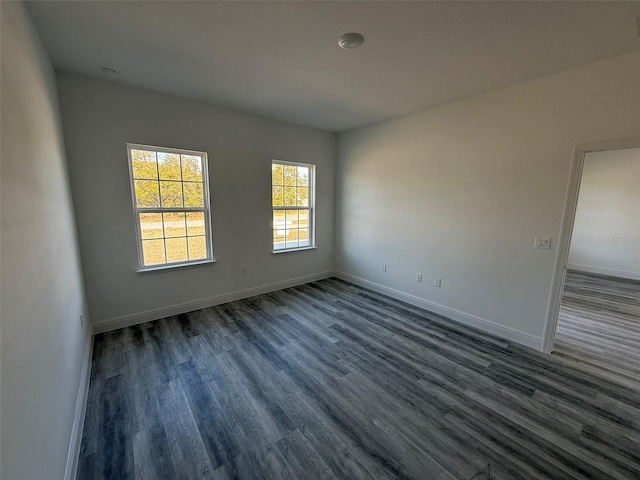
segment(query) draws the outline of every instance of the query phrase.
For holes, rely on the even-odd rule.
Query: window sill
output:
[[[210,264],[218,262],[215,258],[213,259],[184,263],[179,263],[169,264],[154,266],[139,268],[135,271],[138,273],[144,273],[155,272],[174,269],[179,268],[195,266]]]
[[[300,247],[288,249],[272,250],[272,254],[290,253],[317,249],[317,246],[310,246],[306,247]]]

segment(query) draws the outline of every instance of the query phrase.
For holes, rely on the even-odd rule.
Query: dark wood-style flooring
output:
[[[330,279],[102,334],[95,337],[89,396],[79,466],[79,479],[434,479],[443,480],[484,478],[483,469],[490,463],[492,479],[640,479],[640,285],[570,273],[563,303],[556,348],[553,355],[544,355],[460,325],[420,309],[336,279]]]

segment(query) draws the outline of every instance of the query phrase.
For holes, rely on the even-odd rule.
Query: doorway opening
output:
[[[600,356],[623,370],[626,364],[640,372],[640,138],[579,146],[575,148],[556,260],[552,289],[543,341],[543,350],[553,352],[556,340],[563,351],[570,348],[573,353],[588,356]]]

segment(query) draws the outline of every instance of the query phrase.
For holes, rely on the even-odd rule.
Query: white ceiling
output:
[[[101,77],[100,65],[114,66],[121,73],[113,80],[331,131],[343,131],[432,107],[620,54],[640,48],[635,17],[640,16],[640,2],[394,2],[64,2],[29,2],[28,9],[56,68]],[[344,50],[336,46],[339,35],[353,31],[363,33],[366,42],[360,49]]]

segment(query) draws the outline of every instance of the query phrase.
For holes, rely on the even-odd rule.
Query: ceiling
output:
[[[111,80],[335,132],[348,130],[443,104],[635,50],[640,49],[636,20],[640,15],[640,2],[553,2],[545,1],[523,2],[237,2],[133,2],[67,2],[28,2],[29,13],[56,68],[104,78],[99,66],[115,67],[120,73]],[[345,51],[336,45],[339,35],[354,31],[365,35],[363,47]]]

